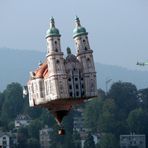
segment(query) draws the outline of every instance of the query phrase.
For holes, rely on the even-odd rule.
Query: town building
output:
[[[15,126],[16,128],[28,126],[32,120],[31,119],[28,115],[23,115],[21,114],[17,116],[15,120]]]
[[[131,134],[129,135],[120,135],[120,148],[129,148],[133,147],[140,148],[146,148],[146,142],[145,135]]]
[[[0,132],[0,148],[10,148],[11,146],[11,133],[7,132]]]
[[[53,130],[52,128],[48,128],[47,124],[43,129],[41,129],[39,133],[40,143],[40,147],[43,148],[49,148],[50,147],[51,137],[50,135]]]

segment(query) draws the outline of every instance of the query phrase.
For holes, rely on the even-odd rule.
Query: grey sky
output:
[[[64,0],[60,1],[56,0],[55,1],[47,0],[0,0],[0,47],[5,47],[17,49],[22,49],[37,50],[46,51],[46,46],[45,33],[48,28],[50,18],[52,15],[55,19],[56,25],[62,35],[62,49],[65,53],[65,47],[70,46],[75,53],[74,46],[72,37],[72,33],[74,26],[74,20],[76,14],[80,17],[81,23],[87,30],[89,33],[89,38],[91,47],[94,51],[95,55],[95,61],[106,64],[117,65],[129,68],[135,69],[138,67],[134,64],[138,61],[136,60],[143,61],[148,60],[148,0],[80,0]],[[148,67],[143,68],[148,70]]]

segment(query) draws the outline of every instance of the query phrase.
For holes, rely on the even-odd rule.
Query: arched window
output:
[[[87,58],[87,65],[89,69],[91,66],[91,62],[90,58]]]
[[[85,49],[86,50],[88,50],[86,46]]]
[[[56,60],[56,70],[59,71],[60,69],[60,61],[58,60]]]

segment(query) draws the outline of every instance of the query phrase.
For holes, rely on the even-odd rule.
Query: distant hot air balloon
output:
[[[77,51],[76,55],[72,55],[70,48],[67,48],[67,56],[65,59],[63,56],[63,52],[61,51],[60,38],[61,36],[58,29],[55,27],[55,23],[53,18],[51,18],[50,23],[50,28],[46,31],[47,48],[47,52],[46,57],[44,62],[39,64],[39,67],[34,71],[30,73],[30,78],[27,84],[28,88],[29,96],[29,104],[31,107],[36,106],[47,108],[54,116],[59,126],[61,127],[61,123],[64,116],[66,116],[73,106],[77,104],[83,103],[84,101],[97,96],[96,74],[94,62],[93,57],[93,51],[90,47],[87,35],[88,35],[85,28],[81,26],[80,21],[78,17],[75,18],[76,26],[73,32],[73,38],[76,45],[76,49]],[[59,133],[62,136],[65,132],[63,128],[60,128]]]

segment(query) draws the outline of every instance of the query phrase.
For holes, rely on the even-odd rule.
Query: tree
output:
[[[107,134],[102,135],[100,141],[97,145],[97,148],[118,148],[119,147],[117,141],[116,137],[112,134],[109,133]]]
[[[130,112],[128,117],[127,120],[129,127],[131,132],[134,132],[138,134],[148,134],[148,125],[147,127],[148,119],[148,112],[145,112],[142,108],[138,108]]]
[[[40,145],[38,140],[34,138],[31,138],[27,140],[27,148],[40,148]]]
[[[44,124],[44,125],[48,125],[49,127],[53,127],[54,125],[55,123],[56,125],[56,122],[53,115],[47,110],[45,109],[43,109],[42,113],[39,118]]]
[[[26,129],[28,128],[23,127],[19,128],[17,132],[17,136],[18,148],[26,148],[27,146],[28,130]]]
[[[119,120],[123,120],[127,118],[129,112],[134,109],[138,106],[137,90],[136,86],[131,83],[127,82],[123,82],[119,81],[120,82],[114,83],[111,87],[111,88],[109,92],[109,97],[114,99],[115,101],[116,106],[117,108],[117,112],[116,116],[118,119]]]
[[[95,143],[92,135],[89,133],[84,143],[84,148],[95,148]]]
[[[34,138],[38,140],[39,140],[39,131],[43,126],[43,125],[42,121],[41,121],[37,119],[35,120],[33,120],[28,127],[28,131],[29,137]]]
[[[116,109],[114,113],[115,113],[114,115],[116,123],[116,130],[113,132],[118,138],[120,134],[125,134],[129,133],[128,125],[127,124],[127,120],[126,120],[128,116],[129,112],[138,107],[138,102],[137,91],[138,93],[136,86],[131,83],[127,82],[123,82],[119,81],[120,82],[117,82],[112,85],[110,90],[108,96],[109,97],[113,99],[115,103],[115,107]]]
[[[84,111],[84,123],[85,127],[92,129],[92,132],[96,132],[97,130],[99,117],[100,115],[103,103],[102,98],[96,98],[90,101],[91,102],[86,103]]]
[[[4,98],[5,98],[2,106],[1,119],[3,121],[3,125],[6,126],[8,122],[14,119],[18,114],[22,113],[23,109],[23,104],[24,100],[23,99],[22,88],[20,84],[18,83],[12,83],[8,85],[6,89],[3,93],[4,93]]]
[[[115,118],[115,114],[116,108],[115,103],[113,99],[106,99],[103,103],[101,112],[100,113],[99,122],[98,120],[98,125],[99,131],[104,132],[108,132],[112,133],[115,132],[116,128],[116,123],[117,123]]]

